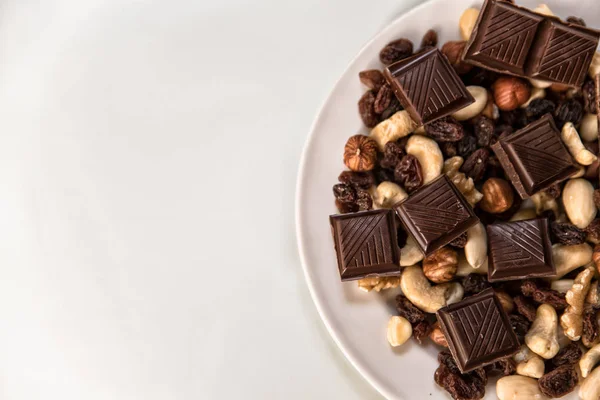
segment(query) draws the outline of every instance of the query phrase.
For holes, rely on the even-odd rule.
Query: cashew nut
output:
[[[534,353],[524,344],[517,353],[513,357],[513,359],[516,363],[516,370],[517,374],[533,378],[541,378],[545,371],[545,365],[544,361],[541,357]]]
[[[477,274],[487,275],[488,271],[488,262],[487,258],[483,265],[476,269],[471,266],[468,262],[463,252],[459,252],[458,267],[456,276],[460,277],[464,277],[472,273]]]
[[[481,267],[487,260],[487,236],[485,228],[482,223],[478,223],[467,230],[467,241],[464,250],[466,259],[471,266],[476,269]]]
[[[536,218],[537,215],[536,210],[528,207],[525,207],[516,212],[510,219],[510,221],[518,221]]]
[[[400,285],[401,277],[399,276],[394,276],[390,277],[369,277],[358,280],[358,286],[360,290],[367,292],[374,290],[377,292],[398,287]]]
[[[579,391],[579,396],[581,400],[596,400],[600,399],[600,368],[596,368],[588,377],[584,379]]]
[[[537,215],[542,215],[545,211],[552,210],[555,216],[559,215],[558,214],[558,204],[555,199],[550,196],[544,191],[539,191],[530,197],[534,204]]]
[[[578,132],[572,122],[567,122],[563,127],[561,133],[561,137],[566,146],[571,154],[579,164],[587,166],[593,163],[597,158],[593,153],[586,149],[582,142]]]
[[[551,285],[551,289],[555,290],[561,293],[567,293],[572,287],[574,283],[574,280],[570,279],[560,279],[562,280],[557,280],[552,282]]]
[[[466,107],[461,109],[453,114],[452,115],[456,120],[461,121],[465,121],[473,118],[478,115],[483,111],[486,106],[488,98],[488,93],[486,89],[482,87],[478,86],[468,86],[467,89],[471,94],[476,101]]]
[[[423,260],[424,256],[418,245],[411,235],[409,236],[404,247],[400,251],[400,266],[403,267],[412,266],[418,263]]]
[[[427,137],[420,135],[413,135],[408,140],[406,146],[406,152],[416,157],[421,167],[423,176],[423,184],[427,184],[436,178],[441,175],[443,163],[443,155],[437,143],[433,140]]]
[[[474,28],[479,15],[479,10],[474,8],[469,8],[464,11],[459,20],[459,28],[461,36],[463,40],[469,40],[469,39]]]
[[[594,268],[588,267],[577,275],[574,281],[573,287],[566,292],[566,300],[569,305],[561,317],[561,325],[563,328],[565,334],[571,341],[578,341],[581,337],[583,326],[584,301],[590,287],[591,281],[594,275]]]
[[[496,388],[496,393],[499,400],[547,400],[548,398],[540,391],[537,380],[532,378],[516,375],[512,375],[501,378],[497,381]]]
[[[600,74],[600,53],[596,52],[593,57],[592,60],[590,67],[588,71],[589,76],[593,79],[598,75]]]
[[[600,343],[586,352],[582,357],[579,362],[579,364],[583,377],[586,378],[597,364],[600,362]]]
[[[540,4],[532,11],[534,12],[542,15],[549,16],[555,16],[555,15],[548,6],[547,4]]]
[[[524,109],[528,107],[531,102],[536,99],[541,99],[546,97],[546,92],[544,89],[540,88],[534,87],[531,92],[530,97],[524,104],[520,106],[520,107]]]
[[[556,311],[553,307],[547,304],[543,304],[538,307],[535,319],[529,331],[525,337],[525,343],[533,352],[546,359],[551,359],[557,354],[560,349],[557,334],[558,319]]]
[[[388,341],[391,346],[396,347],[400,346],[406,342],[412,335],[412,326],[410,322],[406,319],[400,316],[392,316],[388,322],[387,337]]]
[[[462,157],[458,156],[454,156],[444,161],[443,171],[450,179],[456,187],[463,195],[472,207],[479,202],[483,197],[483,194],[476,189],[472,178],[467,178],[464,173],[460,172],[460,168],[464,161]]]
[[[515,304],[514,303],[512,296],[507,293],[506,292],[497,290],[495,293],[503,308],[507,314],[511,314],[514,309]]]
[[[590,142],[598,140],[598,118],[596,114],[587,113],[583,118],[581,123],[579,132],[583,140]]]
[[[583,243],[578,245],[568,245],[556,244],[552,246],[552,257],[557,273],[554,279],[559,279],[570,272],[582,266],[589,264],[592,260],[593,251],[590,245],[586,243]]]
[[[391,208],[395,204],[403,200],[408,197],[407,193],[398,185],[392,182],[385,181],[378,185],[373,196],[373,202],[376,209],[387,208]]]
[[[594,202],[593,196],[594,192],[594,188],[588,180],[584,179],[570,179],[565,186],[563,190],[562,199],[566,214],[571,222],[580,229],[585,229],[596,216],[598,210]]]
[[[387,119],[378,124],[371,130],[370,137],[376,141],[381,151],[383,151],[386,143],[406,136],[413,132],[417,125],[411,118],[409,114],[405,109],[397,112]]]
[[[580,178],[584,176],[586,171],[586,167],[579,165],[578,167],[577,165],[578,171],[570,177],[573,179]]]
[[[401,282],[401,288],[404,295],[416,306],[423,311],[429,313],[434,313],[441,308],[461,300],[464,294],[464,288],[458,283],[448,283],[432,286],[423,273],[422,269],[417,266],[412,266],[404,269]]]
[[[529,79],[530,82],[534,88],[543,89],[550,88],[548,87],[552,86],[552,82],[536,79],[531,79],[533,78]]]

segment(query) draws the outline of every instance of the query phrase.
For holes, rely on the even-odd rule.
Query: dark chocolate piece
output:
[[[556,271],[552,258],[552,253],[548,230],[548,220],[544,218],[511,222],[497,223],[487,226],[489,257],[488,282],[515,280],[538,277],[546,277],[556,275]]]
[[[499,72],[524,77],[550,81],[574,87],[581,87],[600,38],[600,31],[570,23],[562,22],[557,18],[542,15],[502,0],[486,0],[463,54],[463,58],[466,62]]]
[[[397,232],[394,211],[386,209],[329,216],[339,268],[342,281],[360,279],[368,276],[377,277],[400,275],[399,261],[400,257],[397,241]]]
[[[562,141],[551,114],[546,115],[513,134],[498,138],[498,142],[492,145],[492,149],[497,156],[500,163],[519,194],[524,199],[546,188],[575,174],[579,170]]]
[[[515,354],[520,348],[519,342],[512,328],[508,317],[494,291],[491,287],[474,296],[469,297],[457,303],[438,310],[437,318],[444,333],[451,352],[461,372],[465,373],[492,363],[498,360]]]
[[[406,199],[394,206],[405,228],[415,240],[424,254],[428,255],[449,243],[464,233],[468,229],[479,222],[471,207],[458,190],[445,174],[419,189]]]
[[[474,99],[468,91],[445,56],[438,49],[434,48],[388,66],[384,71],[384,75],[400,102],[418,124],[425,124],[451,114],[473,103]]]

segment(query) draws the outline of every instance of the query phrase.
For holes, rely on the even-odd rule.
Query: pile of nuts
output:
[[[426,257],[401,227],[398,233],[402,271],[401,277],[363,279],[357,284],[364,291],[392,290],[400,286],[402,293],[396,298],[397,314],[389,320],[387,336],[391,346],[401,346],[412,336],[419,344],[429,340],[441,347],[435,382],[447,390],[455,400],[483,399],[488,376],[501,376],[495,389],[499,399],[530,398],[537,399],[562,397],[580,385],[579,394],[583,400],[600,400],[600,297],[600,220],[597,215],[600,204],[598,145],[597,79],[600,83],[600,54],[595,58],[584,86],[577,90],[554,84],[502,75],[461,62],[461,54],[480,11],[469,8],[460,19],[460,32],[463,40],[447,42],[440,48],[475,99],[474,103],[454,114],[419,128],[399,103],[380,71],[375,69],[360,72],[359,77],[367,90],[358,102],[359,115],[371,132],[369,136],[357,135],[348,138],[342,159],[349,170],[342,172],[333,190],[339,213],[388,208],[406,198],[410,193],[445,173],[473,206],[481,222],[445,247]],[[448,344],[435,316],[437,310],[490,287],[495,290],[522,345],[521,350],[514,356],[462,375],[447,348]],[[547,113],[552,114],[566,146],[581,168],[577,175],[523,201],[516,192],[490,147],[500,136],[512,134]],[[488,251],[485,226],[496,221],[517,221],[546,216],[551,222],[552,254],[558,275],[550,280],[539,279],[494,283],[487,282]],[[418,50],[405,38],[388,43],[380,52],[380,63],[388,65],[437,45],[437,33],[431,30],[426,33]],[[580,18],[570,17],[569,22],[585,24]],[[552,14],[546,6],[535,11]]]

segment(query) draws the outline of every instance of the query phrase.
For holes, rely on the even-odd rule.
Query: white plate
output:
[[[331,189],[343,167],[342,158],[343,147],[348,137],[356,133],[368,133],[357,113],[357,102],[364,90],[358,79],[359,71],[371,68],[381,68],[377,53],[387,42],[405,36],[418,45],[424,32],[431,27],[437,30],[441,43],[458,38],[458,19],[465,8],[483,2],[470,0],[431,0],[396,19],[367,44],[350,64],[325,102],[315,122],[305,147],[298,178],[296,210],[298,245],[307,281],[318,311],[333,338],[345,355],[361,374],[380,392],[389,399],[449,398],[433,381],[438,349],[432,344],[422,347],[411,341],[397,351],[390,349],[385,336],[386,325],[390,315],[394,312],[393,301],[396,291],[382,295],[362,292],[357,289],[356,282],[340,283],[329,225],[328,216],[336,212]],[[600,27],[600,14],[597,10],[597,0],[548,0],[549,7],[558,15],[564,18],[570,15],[582,16],[590,26]],[[493,384],[488,386],[486,399],[496,398]],[[532,8],[538,4],[534,1],[519,1],[520,5]],[[574,395],[565,399],[578,397]]]

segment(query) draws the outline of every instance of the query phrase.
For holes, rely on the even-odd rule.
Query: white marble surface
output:
[[[312,120],[332,85],[361,46],[392,18],[420,2],[416,0],[332,0],[328,1],[234,0],[211,1],[79,0],[65,1],[3,0],[0,4],[0,393],[2,400],[193,399],[377,399],[381,398],[346,362],[325,331],[310,298],[299,263],[294,228],[294,192],[299,157]]]

